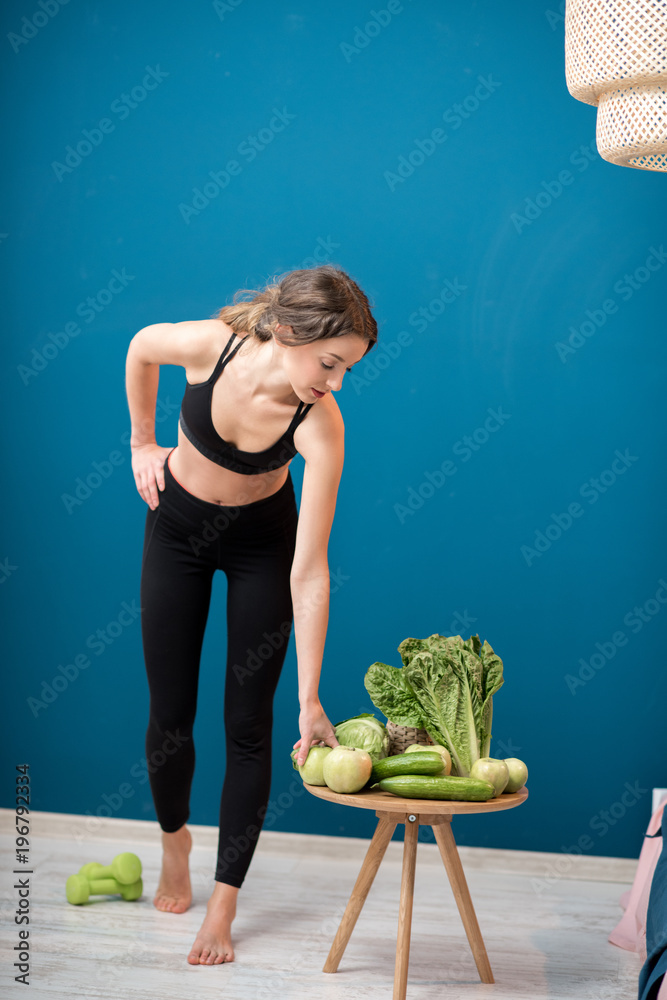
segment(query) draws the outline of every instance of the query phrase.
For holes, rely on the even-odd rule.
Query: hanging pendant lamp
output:
[[[600,157],[612,163],[646,170],[667,171],[667,0],[567,0],[565,18],[565,62],[567,86],[571,95],[582,102],[597,106],[596,142]]]

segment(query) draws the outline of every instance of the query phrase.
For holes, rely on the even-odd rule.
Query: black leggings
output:
[[[209,607],[213,573],[220,568],[227,575],[227,656],[224,697],[226,768],[221,798],[216,880],[240,887],[250,864],[268,806],[271,778],[271,749],[274,696],[287,649],[293,621],[290,581],[298,516],[291,474],[276,494],[245,505],[230,508],[198,499],[174,479],[167,460],[164,465],[165,486],[156,509],[147,511],[142,566],[140,599],[144,656],[150,693],[150,715],[146,738],[146,752],[152,793],[159,824],[166,833],[178,830],[189,818],[189,800],[195,760],[193,736],[200,657]],[[206,697],[217,698],[217,688]]]

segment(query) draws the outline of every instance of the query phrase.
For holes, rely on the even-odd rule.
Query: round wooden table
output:
[[[485,983],[493,983],[494,979],[451,828],[452,816],[495,812],[517,807],[527,800],[528,792],[525,787],[513,794],[505,794],[485,802],[463,802],[406,798],[376,789],[365,789],[358,793],[344,794],[334,792],[326,786],[310,785],[304,782],[304,788],[316,797],[341,804],[375,811],[378,822],[323,969],[332,973],[336,971],[397,824],[405,823],[405,833],[399,909],[393,1000],[405,1000],[406,996],[418,830],[420,824],[432,827],[481,980]]]

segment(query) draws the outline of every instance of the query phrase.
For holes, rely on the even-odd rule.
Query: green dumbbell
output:
[[[94,878],[97,871],[105,866],[98,862],[91,862],[83,865],[79,870],[79,874],[84,876],[89,879]]]
[[[79,873],[69,877],[66,884],[66,895],[68,902],[74,905],[79,905],[87,902],[90,895],[113,895],[120,894],[124,900],[131,901],[138,899],[143,893],[143,884],[141,878],[132,884],[122,884],[111,878],[95,879],[90,879]]]
[[[85,865],[78,872],[90,879],[96,879],[111,878],[122,884],[130,885],[136,882],[142,875],[142,863],[136,854],[127,852],[118,855],[113,860],[111,865],[105,866],[92,862]]]

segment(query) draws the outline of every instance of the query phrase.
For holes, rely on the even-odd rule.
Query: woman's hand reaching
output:
[[[334,748],[340,744],[336,738],[333,726],[327,717],[320,702],[319,701],[302,706],[299,717],[299,726],[301,738],[293,745],[293,749],[300,748],[295,762],[300,766],[304,764],[311,746],[316,745],[321,741]]]
[[[158,506],[159,502],[158,490],[164,490],[165,486],[164,471],[163,467],[168,455],[173,448],[159,446],[155,443],[132,446],[132,469],[139,494],[152,510]]]

